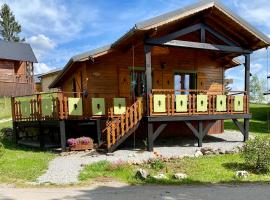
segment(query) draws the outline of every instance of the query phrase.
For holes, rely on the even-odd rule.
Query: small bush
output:
[[[157,170],[158,170],[162,169],[166,167],[166,165],[162,160],[158,159],[155,159],[151,161],[150,164],[151,168]]]
[[[3,155],[4,155],[5,151],[4,145],[0,142],[0,160]]]
[[[250,140],[243,146],[243,148],[241,154],[244,159],[246,164],[254,171],[258,173],[268,172],[270,168],[270,140],[269,138],[259,137],[254,138],[256,139]]]

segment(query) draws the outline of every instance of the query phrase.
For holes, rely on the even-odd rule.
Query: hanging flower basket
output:
[[[67,142],[69,146],[71,151],[75,151],[86,150],[93,149],[93,139],[92,139],[89,137],[82,137],[78,138],[71,138],[67,140]]]

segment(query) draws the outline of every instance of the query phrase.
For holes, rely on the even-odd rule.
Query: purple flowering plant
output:
[[[76,146],[78,144],[89,144],[91,140],[89,137],[83,137],[85,136],[78,138],[74,139],[76,138],[71,138],[67,140],[68,145],[71,146]]]

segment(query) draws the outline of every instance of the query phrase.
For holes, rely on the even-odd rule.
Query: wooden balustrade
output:
[[[201,115],[205,114],[207,115],[214,114],[212,115],[221,114],[245,114],[249,113],[249,99],[245,91],[233,91],[228,94],[222,91],[221,92],[215,91],[216,92],[211,92],[204,90],[180,90],[160,89],[153,89],[151,94],[149,94],[149,113],[151,117],[156,115],[160,116],[164,115],[168,116],[169,115],[184,115],[188,116],[193,115]],[[154,112],[154,94],[162,94],[166,96],[165,104],[166,112]],[[175,98],[176,94],[187,94],[187,111],[183,112],[176,112],[176,103]],[[200,94],[207,95],[207,111],[203,112],[197,111],[197,95]],[[216,103],[217,99],[217,95],[226,95],[226,111],[217,111],[217,107]],[[236,111],[234,108],[235,95],[240,95],[238,94],[242,94],[243,98],[243,111]]]
[[[136,126],[141,119],[143,110],[142,109],[142,100],[137,100],[134,104],[126,109],[126,112],[119,116],[111,119],[106,123],[106,127],[104,131],[107,135],[107,148],[109,148],[113,145],[117,143],[117,141],[126,135],[130,130]]]

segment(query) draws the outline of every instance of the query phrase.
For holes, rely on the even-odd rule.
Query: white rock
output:
[[[198,157],[203,156],[203,153],[199,150],[195,152],[194,157]]]
[[[247,171],[237,171],[236,173],[236,177],[241,178],[247,178],[249,174]]]
[[[136,156],[136,154],[134,153],[132,153],[127,156],[130,158],[135,158]]]
[[[152,177],[159,180],[163,179],[167,179],[167,176],[166,175],[161,173],[162,174],[159,174]]]
[[[181,180],[182,179],[186,179],[188,177],[187,174],[181,173],[176,173],[175,175],[174,173],[174,178],[177,179]]]
[[[148,172],[146,170],[142,169],[138,169],[136,173],[136,176],[142,179],[146,179],[148,176]]]

